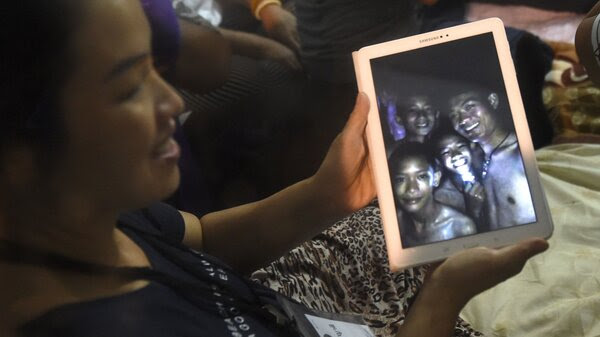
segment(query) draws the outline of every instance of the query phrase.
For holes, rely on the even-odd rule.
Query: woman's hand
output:
[[[323,203],[332,210],[336,211],[340,218],[349,214],[365,206],[375,198],[376,192],[373,180],[365,131],[369,109],[369,99],[364,93],[360,93],[357,98],[355,106],[343,130],[335,139],[318,171],[310,180],[315,189],[316,197],[321,199]]]
[[[300,53],[300,42],[297,30],[297,26],[296,17],[291,13],[279,5],[267,5],[259,12],[263,27],[267,32],[269,36],[275,40],[280,42],[288,47],[296,53]]]
[[[462,308],[472,297],[519,273],[528,259],[544,251],[549,247],[546,240],[540,238],[526,239],[519,243],[499,249],[492,249],[481,247],[469,249],[458,253],[452,256],[431,271],[427,281],[434,283],[434,285],[443,287],[445,296]]]
[[[418,296],[412,306],[397,336],[401,337],[424,336],[451,336],[453,331],[460,311],[469,300],[476,295],[519,273],[528,259],[546,250],[549,244],[543,239],[536,238],[526,240],[514,245],[499,249],[490,249],[480,247],[466,250],[453,255],[430,272]]]

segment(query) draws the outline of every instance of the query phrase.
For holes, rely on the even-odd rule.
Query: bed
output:
[[[547,196],[555,227],[548,251],[528,262],[520,274],[471,300],[460,315],[469,325],[459,321],[454,336],[479,336],[471,327],[489,336],[575,337],[580,336],[600,336],[600,90],[591,84],[579,63],[573,45],[575,31],[583,14],[543,10],[520,6],[499,6],[487,4],[470,4],[466,18],[473,20],[494,16],[500,17],[507,25],[527,30],[539,36],[553,48],[555,55],[551,71],[547,74],[543,91],[544,103],[554,129],[553,144],[536,151],[543,186]],[[427,271],[425,266],[390,275],[387,265],[377,207],[371,206],[344,220],[266,268],[255,273],[253,278],[314,308],[329,311],[352,311],[363,316],[378,336],[394,336]]]
[[[478,330],[489,336],[538,336],[542,337],[567,336],[600,336],[600,136],[600,90],[588,80],[584,69],[579,65],[573,43],[576,28],[583,16],[577,13],[548,11],[521,6],[498,6],[487,4],[470,5],[468,13],[470,20],[491,16],[499,16],[507,24],[533,32],[549,43],[556,52],[551,72],[546,76],[546,83],[543,94],[545,104],[555,129],[554,145],[536,151],[542,182],[550,207],[555,227],[548,251],[528,262],[522,273],[473,299],[463,311],[462,317]]]

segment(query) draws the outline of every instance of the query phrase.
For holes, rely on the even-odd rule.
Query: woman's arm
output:
[[[188,220],[184,242],[193,248],[200,249],[225,261],[238,270],[244,272],[251,272],[281,256],[296,246],[316,235],[343,217],[365,206],[375,197],[375,190],[372,180],[365,136],[366,119],[369,108],[368,98],[362,93],[357,100],[355,108],[342,132],[333,143],[323,163],[315,175],[287,188],[264,200],[226,210],[205,215],[199,222]]]

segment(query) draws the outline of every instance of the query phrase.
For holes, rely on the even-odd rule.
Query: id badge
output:
[[[287,315],[296,323],[298,330],[303,337],[374,337],[374,335],[364,321],[361,316],[348,314],[338,314],[315,311],[293,302],[282,296],[278,295],[278,301]]]

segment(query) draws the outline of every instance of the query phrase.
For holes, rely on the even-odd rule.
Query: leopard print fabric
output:
[[[427,271],[427,266],[407,269],[393,274],[389,269],[379,208],[369,206],[341,221],[312,240],[305,243],[265,268],[252,274],[253,279],[316,310],[331,312],[347,312],[362,315],[376,336],[394,336],[402,323],[409,308],[422,284]],[[484,336],[459,318],[453,336],[458,337]]]

